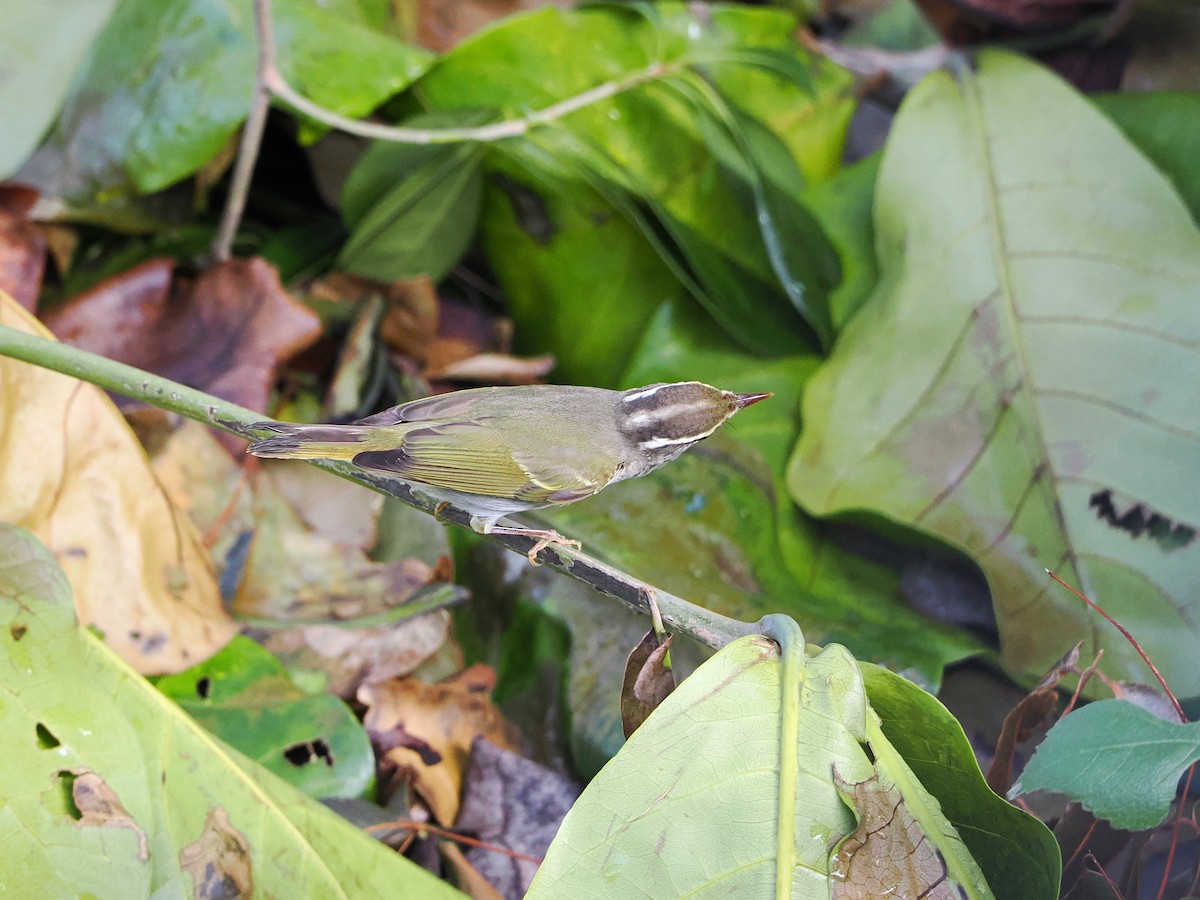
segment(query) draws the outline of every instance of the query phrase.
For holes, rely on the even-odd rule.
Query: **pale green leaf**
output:
[[[764,637],[747,637],[725,648],[684,681],[632,736],[623,750],[596,777],[567,816],[530,890],[529,898],[646,896],[647,892],[683,896],[783,896],[826,899],[831,891],[830,853],[855,826],[855,816],[842,800],[836,784],[862,782],[884,772],[947,865],[947,882],[971,898],[992,896],[954,829],[879,730],[852,656],[836,644],[807,657],[797,628],[780,627],[784,649]],[[863,751],[868,741],[877,764]]]
[[[255,895],[286,897],[454,897],[460,894],[208,734],[118,658],[93,634],[77,627],[69,586],[55,559],[29,532],[0,524],[0,727],[5,735],[6,759],[0,770],[0,834],[7,860],[21,860],[21,866],[5,866],[0,883],[13,896],[91,896],[99,898],[225,896],[224,890],[253,888]],[[110,792],[116,804],[86,814],[82,785]]]
[[[1200,693],[1195,573],[1200,566],[1200,495],[1192,483],[1200,436],[1200,305],[1200,232],[1169,182],[1105,117],[1058,78],[1031,62],[999,53],[984,53],[976,70],[934,73],[909,96],[897,119],[882,161],[874,206],[880,286],[844,332],[827,364],[806,385],[801,436],[788,481],[794,497],[818,515],[865,509],[928,530],[968,551],[982,566],[992,589],[1006,663],[1030,676],[1043,671],[1075,641],[1088,639],[1087,657],[1104,648],[1106,669],[1118,678],[1145,680],[1145,666],[1122,637],[1044,575],[1049,567],[1079,587],[1134,633],[1180,694]]]

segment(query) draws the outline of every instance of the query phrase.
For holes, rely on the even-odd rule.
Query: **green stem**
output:
[[[262,414],[136,368],[65,344],[0,325],[0,354],[69,375],[114,392],[181,415],[244,438],[258,436],[254,426],[265,418]],[[562,545],[550,545],[537,559],[627,604],[637,612],[649,615],[648,592],[653,592],[665,623],[671,630],[684,633],[715,649],[745,635],[758,632],[758,626],[726,617],[650,585],[596,559]],[[440,509],[438,501],[413,486],[381,473],[371,472],[341,461],[311,460],[311,464],[461,526],[469,527],[470,515],[452,507]],[[524,555],[537,541],[525,535],[492,535],[487,538]]]

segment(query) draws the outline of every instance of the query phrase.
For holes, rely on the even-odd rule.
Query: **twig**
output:
[[[37,337],[7,326],[0,326],[0,354],[51,369],[245,438],[260,436],[253,426],[264,419],[261,414],[197,390],[60,342]],[[715,649],[748,634],[762,633],[758,625],[735,620],[691,603],[633,577],[586,554],[557,544],[542,550],[541,561],[623,602],[639,614],[650,614],[646,591],[652,591],[669,630],[682,632]],[[410,485],[381,473],[374,473],[343,462],[312,460],[313,465],[385,494],[432,515],[439,502]],[[525,556],[537,540],[524,535],[488,535],[489,539]],[[469,527],[470,515],[451,506],[439,516],[463,527]]]
[[[364,830],[368,833],[374,835],[378,832],[402,831],[419,835],[423,832],[448,840],[497,853],[515,859],[529,862],[539,865],[544,861],[540,858],[518,852],[502,846],[487,842],[424,822],[418,822],[402,819],[390,821],[368,826]]]
[[[344,132],[368,138],[400,143],[433,144],[473,141],[490,142],[526,134],[531,129],[650,81],[681,71],[686,63],[665,64],[656,62],[623,78],[605,82],[586,91],[520,117],[477,127],[435,129],[398,127],[350,119],[318,105],[291,87],[278,70],[273,44],[268,48],[260,44],[260,76],[268,91],[311,119]],[[259,23],[260,34],[271,35],[270,0],[255,0],[256,19]]]
[[[267,87],[268,75],[274,70],[275,48],[268,3],[264,0],[256,0],[254,5],[258,50],[256,74],[251,104],[243,130],[226,201],[210,254],[212,261],[221,262],[230,258],[234,240],[246,206],[250,185],[260,149],[270,104],[270,92]]]
[[[1135,650],[1154,675],[1174,707],[1181,723],[1187,723],[1187,717],[1181,705],[1157,668],[1130,632],[1103,609],[1049,569],[1045,569],[1046,573],[1055,581],[1067,589],[1118,629]]]

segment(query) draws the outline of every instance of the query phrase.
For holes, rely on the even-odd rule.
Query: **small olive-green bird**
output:
[[[259,457],[345,459],[365,469],[389,473],[471,514],[471,527],[479,533],[525,534],[539,539],[529,557],[549,543],[572,543],[553,531],[496,526],[499,518],[515,513],[568,504],[591,496],[614,482],[647,474],[708,436],[741,409],[769,397],[769,393],[737,394],[692,381],[647,386],[623,392],[589,387],[543,385],[471,389],[416,400],[348,425],[300,425],[272,422],[257,423],[253,428],[276,433],[251,443],[247,451]]]

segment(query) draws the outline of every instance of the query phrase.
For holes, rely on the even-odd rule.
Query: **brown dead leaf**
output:
[[[193,897],[202,900],[219,897],[250,897],[254,895],[251,853],[248,843],[243,834],[233,826],[226,810],[216,806],[207,816],[203,830],[195,841],[183,847],[179,852],[179,867],[193,878]]]
[[[97,626],[110,647],[143,674],[174,672],[202,661],[224,645],[237,630],[223,608],[207,551],[193,525],[171,502],[156,479],[134,435],[102,391],[77,380],[8,357],[0,360],[0,518],[35,532],[55,554],[71,582],[80,624]],[[8,296],[0,294],[0,323],[29,333],[50,335]]]
[[[8,293],[27,310],[35,312],[43,278],[48,243],[43,234],[27,217],[38,196],[37,190],[13,184],[0,185],[0,290]]]
[[[629,655],[626,665],[620,697],[620,707],[624,736],[628,739],[633,733],[675,688],[674,674],[664,664],[672,639],[670,634],[661,643],[655,631],[648,631]]]
[[[446,51],[473,33],[500,18],[520,11],[533,9],[546,5],[545,0],[420,0],[418,7],[418,18],[417,43],[438,53]]]
[[[315,341],[321,331],[318,317],[284,291],[275,269],[263,259],[234,259],[215,265],[192,282],[174,279],[174,264],[168,260],[152,260],[105,281],[51,311],[44,321],[65,342],[155,373],[256,410],[265,411],[279,364]],[[222,443],[232,450],[243,447],[240,439],[222,436]]]
[[[116,794],[103,778],[93,770],[86,768],[78,768],[70,771],[75,777],[71,787],[73,800],[81,815],[76,823],[78,827],[106,827],[132,830],[137,836],[139,845],[138,859],[146,862],[149,858],[148,839],[146,834],[122,804]]]
[[[1041,680],[1036,687],[1013,708],[1004,719],[993,760],[989,767],[986,779],[989,786],[994,792],[1003,797],[1011,786],[1013,778],[1013,764],[1018,746],[1029,739],[1037,728],[1044,724],[1057,708],[1058,698],[1057,685],[1066,675],[1076,671],[1082,644],[1078,643],[1056,663]]]
[[[477,354],[471,357],[446,364],[439,368],[428,367],[424,375],[430,379],[473,382],[489,384],[528,384],[538,382],[548,374],[556,364],[556,358],[549,354],[532,357],[520,357],[509,354],[492,352]]]
[[[882,781],[878,774],[855,784],[846,783],[834,770],[834,777],[839,792],[856,813],[859,822],[854,832],[842,841],[831,861],[832,899],[837,900],[876,900],[883,897],[919,897],[925,900],[959,900],[960,894],[955,883],[950,879],[940,852],[927,838],[918,822],[909,811],[898,788]]]
[[[368,708],[363,722],[379,754],[398,775],[406,777],[440,823],[449,826],[455,822],[471,747],[477,737],[484,737],[500,748],[516,751],[521,737],[491,702],[490,693],[495,683],[495,674],[488,666],[479,663],[438,684],[428,684],[412,679],[401,679],[362,685],[356,698]]]

